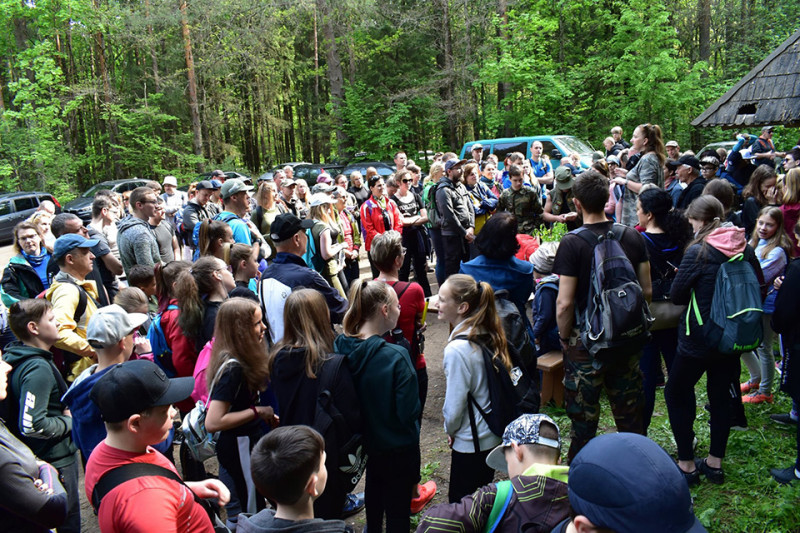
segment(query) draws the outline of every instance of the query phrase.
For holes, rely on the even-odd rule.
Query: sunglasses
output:
[[[402,183],[410,183],[413,181],[410,179],[401,179]]]

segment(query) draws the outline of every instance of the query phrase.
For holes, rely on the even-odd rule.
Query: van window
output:
[[[498,158],[500,164],[502,165],[507,155],[513,152],[519,152],[525,155],[527,148],[525,140],[520,142],[496,143],[493,148],[493,152]]]
[[[11,213],[11,202],[9,201],[2,201],[4,202],[0,202],[0,216],[7,215]]]
[[[564,153],[557,157],[554,155],[553,150],[558,148],[549,140],[544,140],[539,142],[541,142],[543,146],[543,155],[547,155],[549,158],[559,160],[564,157]]]
[[[28,197],[17,198],[14,200],[15,206],[15,211],[19,212],[31,209],[35,209],[38,205],[38,203],[35,197],[28,196]]]
[[[466,159],[472,159],[472,143],[466,147],[464,157]],[[487,156],[489,155],[490,149],[490,145],[483,146],[482,153],[483,151],[482,161],[485,161]]]

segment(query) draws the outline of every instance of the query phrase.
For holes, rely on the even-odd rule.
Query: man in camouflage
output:
[[[511,185],[501,193],[498,209],[510,212],[518,219],[518,233],[530,235],[541,226],[543,210],[539,185],[535,183],[530,186],[523,184],[522,167],[517,165],[511,165],[508,171]]]

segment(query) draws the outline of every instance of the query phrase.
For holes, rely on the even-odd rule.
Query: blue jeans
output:
[[[429,231],[433,247],[436,257],[435,277],[439,286],[443,284],[446,278],[445,271],[445,251],[440,228],[429,228]]]

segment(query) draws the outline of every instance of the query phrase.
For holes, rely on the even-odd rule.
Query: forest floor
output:
[[[769,468],[790,466],[795,456],[795,427],[777,425],[769,420],[769,414],[789,412],[791,401],[784,394],[775,394],[775,404],[746,405],[749,427],[746,431],[732,431],[724,464],[726,479],[724,485],[713,485],[705,482],[692,490],[696,514],[710,532],[768,532],[781,533],[800,532],[800,484],[788,487],[778,485],[769,475]],[[445,393],[445,381],[442,369],[443,352],[449,333],[448,326],[431,313],[427,320],[425,351],[429,380],[429,387],[420,436],[422,481],[433,479],[439,488],[431,504],[446,503],[450,464],[450,453],[443,427],[442,409]],[[655,409],[648,436],[662,446],[671,456],[676,457],[676,449],[668,421],[662,388],[657,393]],[[697,420],[695,425],[698,441],[697,453],[701,458],[707,452],[709,443],[708,412],[702,407],[706,403],[705,380],[701,379],[697,386]],[[570,421],[564,410],[551,405],[542,409],[560,425],[564,460],[569,444]],[[99,531],[96,518],[82,492],[83,531],[93,533]],[[608,401],[604,396],[599,433],[616,432]],[[362,512],[346,520],[359,533],[363,529],[366,514]],[[429,273],[429,279],[434,295],[438,288],[434,275]],[[210,472],[216,473],[215,459],[205,463]],[[412,516],[412,529],[416,527],[421,514]],[[369,267],[362,264],[362,276],[369,276]],[[363,478],[356,490],[363,491]],[[495,479],[502,479],[504,475],[498,474]]]

